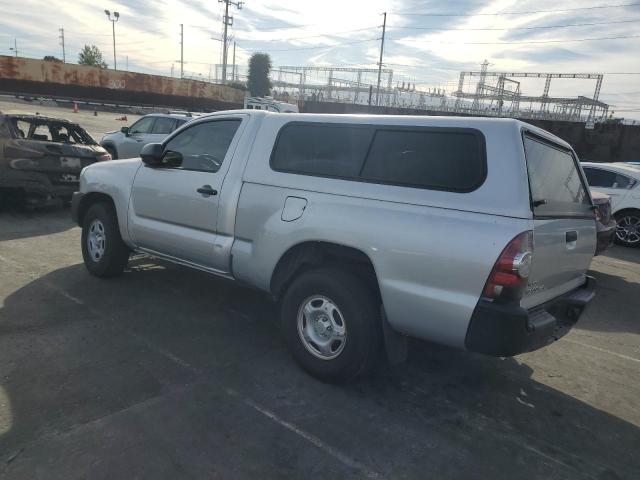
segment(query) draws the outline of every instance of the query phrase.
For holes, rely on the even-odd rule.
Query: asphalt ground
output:
[[[300,371],[287,352],[277,326],[276,309],[263,294],[201,273],[138,254],[122,277],[103,281],[89,275],[81,263],[80,230],[70,222],[68,209],[35,212],[0,212],[0,479],[235,478],[540,479],[640,479],[640,251],[614,247],[607,255],[593,259],[592,274],[598,279],[598,295],[569,336],[544,349],[510,359],[491,358],[416,341],[412,342],[407,363],[393,367],[384,364],[374,376],[348,386],[322,384]]]

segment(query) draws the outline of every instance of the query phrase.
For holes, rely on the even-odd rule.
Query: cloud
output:
[[[640,38],[600,41],[573,42],[572,39],[640,35],[640,7],[597,9],[579,9],[586,6],[578,0],[557,3],[528,0],[452,0],[445,3],[433,0],[324,0],[320,2],[301,2],[297,0],[247,0],[242,10],[229,8],[235,24],[229,29],[237,42],[237,63],[245,65],[251,53],[258,50],[270,53],[274,65],[364,65],[375,67],[378,60],[383,10],[388,12],[385,63],[394,70],[395,81],[410,81],[422,86],[456,86],[459,70],[478,69],[481,62],[487,58],[496,70],[583,72],[640,71]],[[128,56],[129,66],[141,71],[169,75],[172,63],[178,69],[180,23],[184,24],[184,50],[187,73],[207,76],[221,58],[222,4],[208,0],[142,0],[97,4],[92,0],[52,1],[24,0],[17,4],[12,0],[0,0],[0,53],[9,54],[15,36],[20,53],[37,58],[51,54],[62,56],[58,43],[58,28],[65,28],[68,59],[75,60],[84,43],[99,45],[108,63],[112,63],[111,27],[103,12],[104,8],[121,11],[121,20],[115,25],[119,68]],[[637,90],[638,76],[606,76],[602,94],[612,93],[628,101],[620,92]],[[497,12],[531,12],[512,15],[492,15]],[[527,43],[561,39],[559,43]],[[597,23],[559,28],[559,25]]]

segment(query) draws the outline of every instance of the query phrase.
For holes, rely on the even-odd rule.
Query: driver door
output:
[[[163,166],[142,165],[134,180],[129,211],[129,230],[136,245],[140,248],[191,264],[222,272],[219,267],[226,263],[215,257],[214,246],[220,194],[224,179],[240,136],[242,117],[224,117],[198,122],[167,140],[164,145]]]
[[[155,118],[151,116],[146,116],[136,122],[130,127],[128,135],[125,136],[121,144],[117,146],[118,154],[118,158],[125,159],[138,157],[143,146],[150,141],[147,138],[152,130],[155,120]]]

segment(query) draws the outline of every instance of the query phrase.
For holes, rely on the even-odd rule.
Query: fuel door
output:
[[[293,221],[298,219],[302,216],[307,205],[307,200],[299,197],[290,196],[285,199],[285,201],[281,217],[282,220],[288,222]]]

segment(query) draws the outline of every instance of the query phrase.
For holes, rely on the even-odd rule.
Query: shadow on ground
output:
[[[34,209],[21,206],[5,206],[0,208],[0,241],[4,241],[51,234],[65,231],[75,226],[71,219],[70,209],[66,207],[56,206],[46,207]]]
[[[350,477],[425,478],[559,479],[576,478],[619,479],[640,477],[640,459],[636,454],[640,433],[637,427],[532,379],[531,368],[518,359],[494,359],[419,342],[412,342],[409,363],[396,367],[383,366],[376,375],[351,386],[325,385],[300,372],[285,350],[277,327],[275,307],[261,294],[211,277],[138,255],[127,273],[118,279],[100,280],[89,276],[81,264],[58,270],[18,288],[6,298],[0,310],[0,433],[0,473],[9,478],[155,478],[202,477],[217,478]]]

